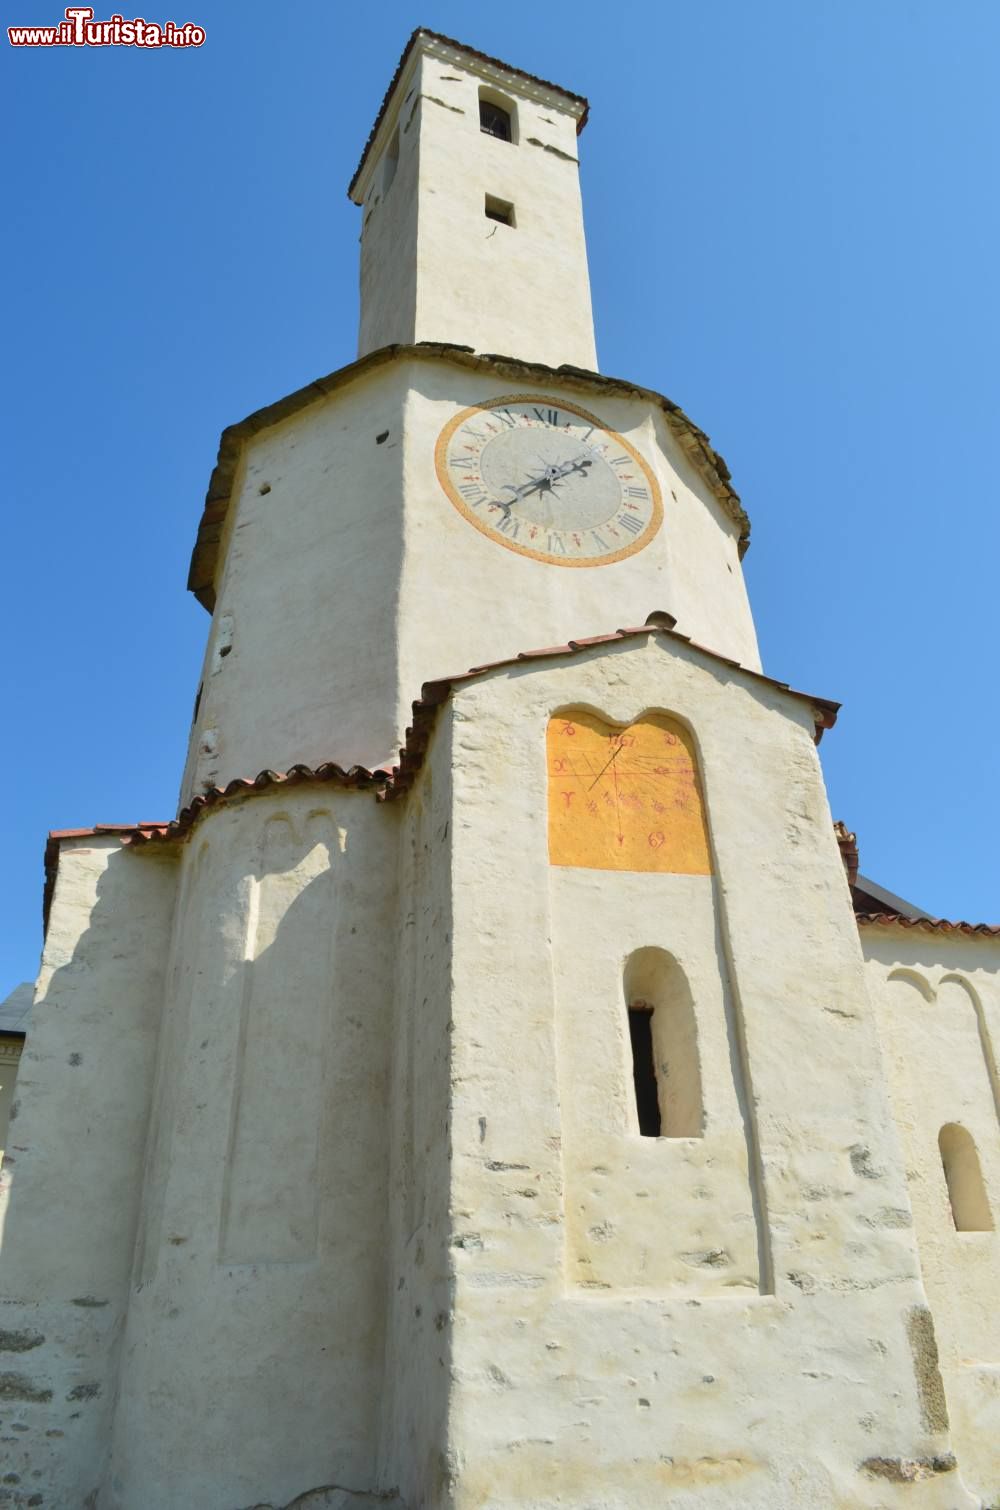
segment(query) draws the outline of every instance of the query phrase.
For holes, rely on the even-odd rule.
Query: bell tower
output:
[[[225,431],[194,552],[189,585],[213,616],[182,788],[182,800],[259,771],[327,760],[335,730],[339,763],[374,768],[395,761],[422,681],[539,645],[599,633],[666,605],[682,632],[754,669],[760,660],[741,567],[750,527],[725,465],[703,433],[670,399],[597,372],[577,157],[587,100],[429,31],[417,30],[407,45],[348,190],[361,211],[361,328],[358,360]]]
[[[53,833],[46,854],[46,936],[7,1158],[0,1372],[7,1500],[103,1510],[592,1510],[969,1509],[997,1503],[997,1238],[987,1194],[998,1186],[995,939],[886,939],[870,986],[816,748],[838,707],[763,674],[741,569],[750,523],[709,438],[664,395],[596,372],[576,156],[585,100],[423,29],[411,38],[350,188],[363,216],[360,357],[223,432],[188,583],[212,617],[178,815],[168,821]],[[906,1161],[893,1122],[889,1081],[902,1097]],[[875,1012],[879,999],[893,1057],[887,1076]],[[916,1237],[906,1173],[919,1169]],[[936,1285],[932,1318],[917,1243]],[[954,1073],[934,1073],[944,1043]]]
[[[593,371],[597,367],[578,169],[577,138],[587,119],[587,101],[569,91],[513,69],[424,29],[414,34],[389,89],[348,192],[362,209],[360,357],[389,344],[454,343],[555,366],[566,364]]]

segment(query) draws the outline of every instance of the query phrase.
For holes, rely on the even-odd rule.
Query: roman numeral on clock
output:
[[[560,567],[601,565],[640,552],[657,532],[663,515],[658,483],[649,467],[627,440],[566,399],[527,393],[510,393],[491,401],[485,400],[453,417],[440,432],[434,462],[440,484],[456,509],[496,543],[513,552]]]

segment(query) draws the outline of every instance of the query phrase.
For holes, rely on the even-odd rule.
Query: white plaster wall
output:
[[[758,1290],[762,1269],[751,1176],[752,1136],[743,1089],[745,1074],[718,929],[714,878],[702,876],[613,873],[570,867],[549,867],[554,962],[556,1026],[566,1204],[565,1267],[567,1285],[587,1290],[704,1296]],[[636,950],[651,946],[666,950],[677,961],[692,991],[705,1128],[700,1137],[640,1137],[635,1117],[631,1050],[623,985],[624,961]]]
[[[596,395],[567,383],[542,387],[428,362],[408,363],[404,461],[405,543],[399,601],[399,724],[409,722],[410,705],[423,681],[532,649],[642,624],[651,610],[666,610],[675,616],[679,631],[752,668],[759,669],[759,652],[738,554],[738,530],[705,485],[690,469],[659,410],[639,398]],[[590,568],[571,569],[536,561],[510,550],[479,532],[455,509],[440,486],[434,464],[434,442],[447,422],[465,407],[512,391],[550,395],[587,408],[636,447],[656,475],[663,499],[664,523],[648,546],[624,560]]]
[[[494,674],[453,697],[453,1017],[450,1097],[454,1303],[451,1343],[450,1480],[438,1503],[456,1507],[595,1505],[631,1510],[663,1506],[973,1506],[951,1459],[901,1157],[891,1119],[853,915],[805,706],[666,641],[583,654],[571,662]],[[572,1285],[565,1261],[580,1120],[567,1101],[593,1098],[607,1067],[565,1057],[566,999],[553,961],[622,957],[636,943],[686,946],[662,887],[634,877],[625,908],[549,873],[546,847],[544,733],[553,711],[581,703],[624,722],[657,707],[688,721],[700,750],[717,884],[715,909],[723,962],[697,981],[716,1013],[724,969],[746,1062],[751,1154],[756,1143],[764,1255],[758,1288],[676,1287],[676,1275],[660,1275],[659,1288],[587,1290]],[[631,1229],[647,1249],[697,1248],[704,1219],[682,1184],[658,1201],[636,1201],[632,1185],[607,1181],[606,1221]],[[576,1012],[622,1011],[615,971],[580,971],[575,986],[592,994]],[[731,1146],[719,1180],[744,1181],[748,1139]],[[593,1128],[585,1152],[595,1163],[601,1128]]]
[[[96,1490],[104,1469],[140,1196],[140,1181],[174,896],[175,866],[171,857],[123,850],[115,837],[64,840],[29,1033],[20,1064],[15,1111],[5,1157],[0,1212],[0,1407],[4,1490],[13,1505],[43,1504],[50,1510],[78,1510]]]
[[[403,541],[402,500],[402,425],[405,373],[390,365],[252,440],[230,507],[232,519],[206,651],[199,713],[193,727],[182,802],[207,786],[300,762],[380,763],[397,747],[395,626]]]
[[[956,1231],[938,1146],[939,1129],[950,1121],[964,1126],[974,1139],[994,1222],[1000,1226],[1000,1083],[997,1078],[997,1055],[1000,1042],[1000,941],[869,925],[861,929],[872,999],[876,1004],[894,1109],[903,1144],[922,1269],[935,1320],[953,1436],[967,1480],[989,1506],[1000,1501],[1000,1239],[997,1231]]]
[[[0,1161],[2,1161],[3,1150],[7,1135],[11,1108],[13,1103],[18,1064],[22,1048],[22,1040],[4,1035],[0,1035]]]
[[[417,320],[418,236],[421,192],[420,173],[420,129],[422,118],[417,98],[419,87],[415,77],[406,91],[404,112],[393,111],[393,131],[398,133],[396,169],[388,188],[385,153],[380,156],[361,211],[359,234],[360,260],[360,298],[359,357],[386,345],[414,342]]]
[[[360,354],[397,342],[448,341],[557,366],[566,363],[594,371],[597,366],[579,179],[576,121],[554,95],[543,104],[513,83],[503,88],[516,108],[518,141],[507,143],[482,133],[479,123],[479,87],[488,80],[458,60],[421,55],[400,87],[386,121],[385,136],[399,129],[399,165],[390,188],[385,191],[383,162],[376,163],[363,208]],[[516,224],[509,228],[485,217],[485,195],[513,204]]]
[[[654,608],[673,612],[681,631],[754,668],[760,662],[738,554],[736,527],[686,461],[659,410],[637,398],[593,396],[570,385],[520,387],[587,406],[636,445],[656,473],[663,496],[664,524],[646,549],[617,563],[575,570],[530,560],[485,537],[458,514],[436,479],[433,445],[441,429],[460,409],[510,390],[506,380],[433,361],[408,360],[386,365],[249,442],[239,488],[231,505],[230,543],[220,575],[183,798],[210,785],[297,763],[393,764],[423,681],[532,649],[643,622]]]
[[[494,674],[461,689],[441,712],[417,786],[398,803],[320,785],[283,788],[209,811],[182,848],[123,850],[113,837],[65,843],[12,1142],[15,1199],[2,1262],[0,1425],[14,1503],[129,1510],[287,1505],[301,1495],[453,1510],[818,1506],[972,1510],[996,1497],[995,1236],[943,1231],[940,1175],[921,1148],[942,1117],[974,1124],[986,1179],[996,1200],[996,1095],[985,1050],[997,1033],[996,944],[872,933],[869,969],[907,1158],[899,1150],[856,930],[805,704],[677,643],[654,638]],[[715,877],[633,876],[548,866],[544,730],[552,713],[581,703],[623,723],[658,708],[689,724],[700,756]],[[653,944],[676,955],[694,990],[706,1113],[703,1139],[632,1140],[620,1114],[628,1094],[620,968],[632,949]],[[898,969],[923,977],[937,1000],[899,1003]],[[926,1084],[909,1080],[913,1046],[948,1067]],[[936,1313],[955,1435],[950,1439],[927,1296]],[[928,1291],[920,1278],[904,1169],[909,1170]],[[952,1013],[937,1031],[913,1011]]]
[[[393,978],[395,814],[367,794],[312,786],[263,795],[208,813],[182,851],[182,881],[170,965],[112,1457],[100,1510],[201,1510],[287,1502],[324,1484],[367,1493],[374,1485],[383,1348],[388,1142],[387,1084]]]
[[[391,1105],[392,1144],[386,1306],[386,1335],[379,1484],[397,1489],[407,1507],[439,1505],[448,1488],[451,1301],[451,1148],[447,1115],[452,1017],[451,977],[452,921],[450,819],[452,814],[450,728],[446,722],[433,737],[419,780],[401,808],[399,895]]]

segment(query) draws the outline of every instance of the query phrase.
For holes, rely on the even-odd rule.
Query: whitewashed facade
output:
[[[740,565],[749,527],[720,457],[669,400],[597,374],[576,157],[585,101],[429,32],[414,34],[352,186],[363,217],[361,359],[225,433],[192,565],[191,586],[213,613],[177,822],[52,836],[47,934],[6,1146],[0,1213],[0,1504],[98,1510],[442,1510],[867,1507],[955,1510],[1000,1504],[1000,1079],[1000,933],[899,915],[858,922],[815,748],[836,707],[763,676]],[[445,439],[467,427],[470,461],[449,482]],[[506,428],[531,440],[505,453]]]

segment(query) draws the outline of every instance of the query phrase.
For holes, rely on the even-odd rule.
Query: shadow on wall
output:
[[[282,1502],[318,1483],[350,1483],[373,1491],[379,1432],[387,1279],[387,1081],[391,1048],[392,954],[378,948],[384,914],[370,905],[378,874],[384,907],[393,908],[392,887],[384,885],[383,815],[370,827],[374,806],[365,792],[313,809],[305,792],[298,803],[260,799],[204,824],[181,898],[146,1178],[147,1221],[130,1313],[112,1470],[127,1486],[126,1503],[139,1503],[144,1481],[168,1483],[180,1503],[207,1472],[214,1477],[220,1502]],[[173,1464],[170,1445],[184,1435],[186,1463]],[[244,1442],[238,1463],[228,1460],[227,1442]],[[192,1411],[192,1390],[206,1408]]]
[[[259,865],[240,868],[235,814],[225,815],[213,861],[211,819],[198,837],[201,852],[181,851],[193,877],[181,889],[169,962],[178,851],[121,849],[104,860],[65,856],[64,883],[84,886],[87,926],[52,977],[36,1012],[11,1139],[12,1201],[3,1255],[4,1327],[0,1332],[0,1398],[11,1439],[4,1466],[61,1503],[79,1503],[121,1467],[127,1501],[144,1477],[184,1486],[188,1472],[218,1475],[220,1499],[284,1502],[320,1483],[374,1484],[380,1422],[386,1271],[388,1064],[392,1048],[393,956],[381,946],[381,915],[369,906],[373,871],[384,858],[376,824],[375,851],[346,852],[328,814],[276,815],[267,800],[246,804],[239,820],[259,835]],[[168,1461],[179,1418],[190,1419],[195,1385],[212,1404],[189,1423],[185,1460]],[[138,1228],[146,1251],[145,1284],[131,1291]],[[247,1441],[243,1462],[229,1461],[224,1442]],[[393,906],[391,884],[379,870],[379,893]],[[73,897],[53,926],[71,927]],[[115,1463],[107,1467],[114,1425]]]
[[[141,1178],[175,869],[172,857],[114,853],[92,881],[85,873],[95,848],[74,851],[70,901],[62,926],[71,926],[74,907],[85,896],[87,928],[73,941],[71,956],[54,969],[35,1007],[21,1063],[3,1171],[5,1211],[0,1207],[4,1328],[0,1335],[0,1385],[5,1427],[19,1434],[8,1438],[3,1465],[68,1503],[80,1503],[100,1480],[108,1447],[141,1189]]]

